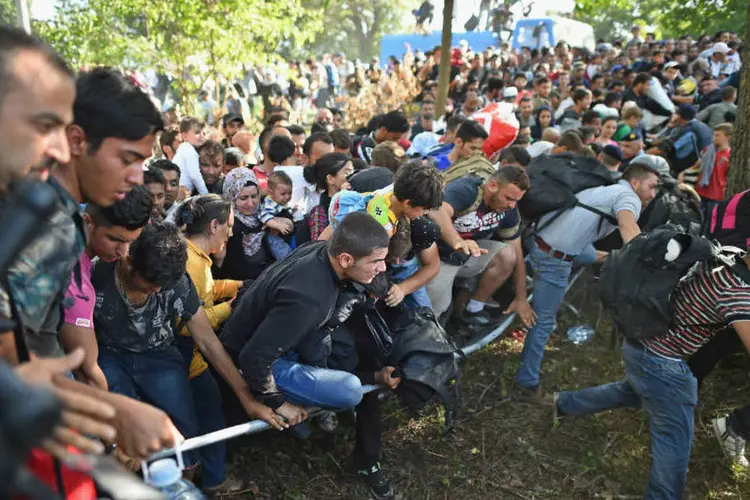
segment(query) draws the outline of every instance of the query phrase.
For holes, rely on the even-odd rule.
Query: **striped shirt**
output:
[[[649,339],[642,339],[641,343],[654,353],[673,358],[682,358],[692,355],[703,345],[710,341],[718,332],[734,322],[750,320],[750,286],[732,270],[725,266],[717,268],[715,263],[702,263],[694,274],[679,284],[673,303],[675,314],[674,325],[666,336]]]

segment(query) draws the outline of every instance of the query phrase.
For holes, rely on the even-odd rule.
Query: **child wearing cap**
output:
[[[643,113],[637,105],[633,104],[624,106],[622,112],[622,121],[619,123],[616,131],[612,138],[615,142],[620,142],[634,131],[639,128],[639,123],[643,117]]]

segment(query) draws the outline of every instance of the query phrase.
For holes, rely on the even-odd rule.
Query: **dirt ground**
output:
[[[610,499],[641,498],[648,478],[650,460],[648,427],[643,413],[636,410],[616,410],[588,417],[564,419],[553,426],[549,409],[514,399],[513,376],[519,364],[521,343],[506,336],[463,362],[461,386],[463,406],[456,431],[444,437],[439,409],[433,406],[417,417],[408,415],[393,398],[385,403],[384,468],[391,480],[399,500],[475,499]],[[353,447],[354,429],[344,418],[333,436],[318,430],[306,441],[290,435],[267,432],[230,442],[231,472],[253,480],[257,487],[243,498],[298,500],[366,499],[370,496],[353,471],[349,458]],[[738,354],[722,363],[704,383],[696,416],[695,441],[690,464],[687,499],[750,498],[750,484],[744,471],[734,470],[727,464],[712,431],[711,418],[747,403],[750,384],[747,355]],[[571,389],[617,380],[623,376],[619,346],[612,348],[611,326],[603,320],[592,342],[578,347],[567,341],[564,334],[569,325],[584,322],[595,324],[598,312],[595,297],[586,297],[586,286],[578,286],[569,298],[576,307],[583,305],[584,319],[577,319],[569,312],[561,313],[557,332],[552,336],[545,359],[542,383],[546,390]]]

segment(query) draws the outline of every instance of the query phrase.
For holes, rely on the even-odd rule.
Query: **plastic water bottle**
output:
[[[585,343],[589,341],[593,338],[595,331],[591,326],[587,325],[575,325],[577,326],[570,327],[567,331],[567,337],[569,341],[576,345],[580,345]]]
[[[146,483],[162,492],[168,500],[206,500],[206,498],[200,490],[190,482],[182,478],[182,470],[173,459],[167,458],[155,462],[148,466],[148,471],[145,478]]]

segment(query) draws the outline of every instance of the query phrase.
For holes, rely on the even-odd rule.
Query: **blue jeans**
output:
[[[720,202],[718,201],[712,200],[705,198],[701,198],[700,207],[701,211],[703,215],[703,233],[706,234],[710,228],[713,212],[716,207]]]
[[[625,380],[574,392],[561,392],[558,397],[558,407],[561,412],[570,415],[581,415],[622,407],[643,407],[648,414],[651,437],[652,460],[648,487],[645,494],[645,499],[682,499],[685,486],[694,428],[694,408],[697,402],[697,382],[686,362],[661,357],[625,341],[623,345],[623,356],[626,376]]]
[[[269,249],[275,260],[281,260],[285,258],[292,250],[292,246],[286,242],[284,238],[278,235],[271,234],[269,233],[266,238]]]
[[[351,373],[306,365],[296,362],[294,355],[289,355],[275,361],[272,366],[272,373],[278,388],[286,395],[290,402],[304,406],[313,406],[331,409],[348,409],[353,408],[359,404],[363,397],[362,385],[357,377]]]
[[[536,242],[532,241],[529,247],[529,260],[534,272],[534,282],[532,307],[537,316],[536,323],[527,333],[522,354],[522,363],[516,375],[516,381],[520,386],[532,388],[538,386],[542,362],[547,341],[555,326],[557,312],[564,298],[572,267],[572,263],[551,257],[539,249]]]
[[[195,437],[198,432],[198,423],[195,416],[193,398],[184,359],[176,347],[172,347],[140,353],[132,353],[101,347],[99,351],[98,362],[107,379],[110,391],[149,403],[166,412],[182,435],[186,438]],[[184,454],[185,466],[192,466],[197,463],[196,456],[192,451]]]
[[[226,425],[222,409],[222,401],[218,385],[210,370],[206,369],[203,373],[193,378],[189,382],[195,404],[194,409],[199,435],[223,429]],[[226,478],[226,447],[225,440],[211,445],[197,449],[202,468],[201,480],[203,488],[213,488],[222,484]]]
[[[395,264],[391,266],[394,283],[399,284],[417,273],[420,267],[418,256],[408,261]],[[428,295],[426,286],[421,287],[405,297],[403,304],[410,309],[416,309],[422,307],[433,308]]]

